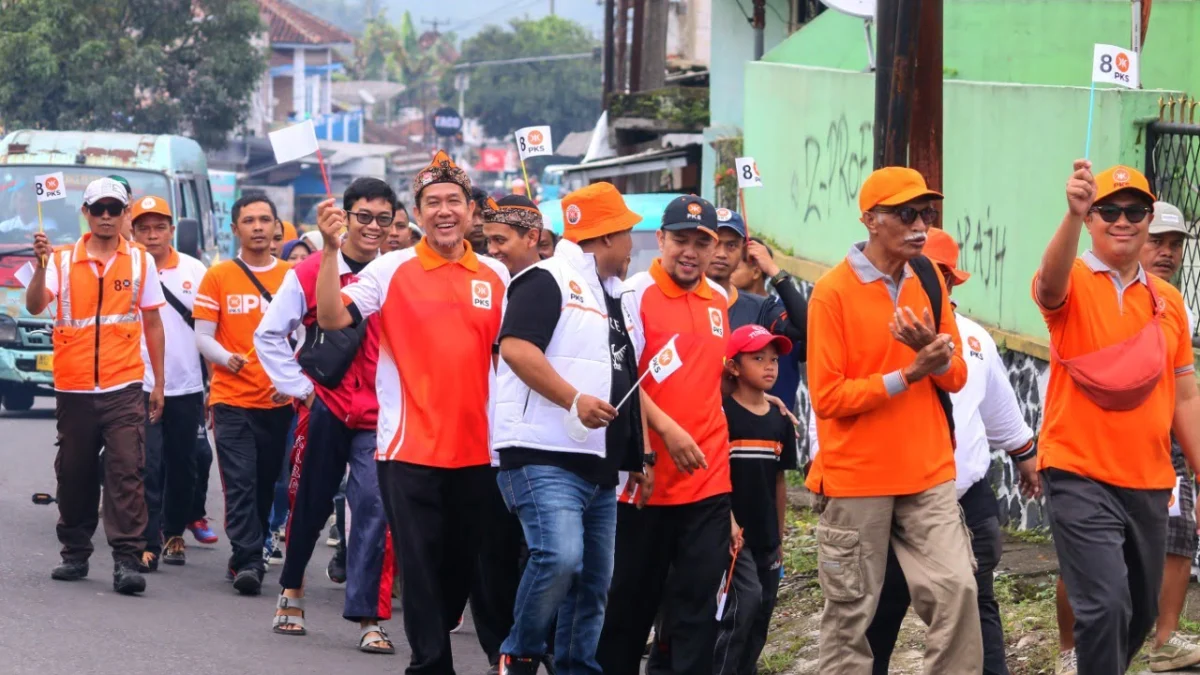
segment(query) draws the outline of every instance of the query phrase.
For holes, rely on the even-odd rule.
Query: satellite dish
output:
[[[875,19],[877,0],[820,0],[827,6],[842,13],[859,18],[870,20]]]

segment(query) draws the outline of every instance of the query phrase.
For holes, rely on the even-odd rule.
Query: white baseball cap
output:
[[[113,199],[124,205],[128,205],[128,194],[124,186],[113,179],[105,177],[92,181],[86,188],[83,201],[84,205],[91,205],[103,199]]]
[[[1153,203],[1153,215],[1148,228],[1149,234],[1155,235],[1176,232],[1183,234],[1187,238],[1196,238],[1193,234],[1189,232],[1186,221],[1180,209],[1168,203],[1162,201]]]

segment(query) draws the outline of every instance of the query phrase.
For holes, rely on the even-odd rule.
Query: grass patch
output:
[[[1002,575],[995,579],[995,596],[1000,608],[1007,648],[1009,665],[1012,675],[1031,675],[1037,673],[1053,672],[1058,650],[1058,635],[1055,598],[1057,577],[1053,575],[1030,577]],[[1021,650],[1016,647],[1024,641]]]
[[[1006,538],[1024,543],[1038,545],[1053,543],[1050,532],[1047,528],[1037,528],[1021,530],[1009,527],[1005,527],[1004,530]]]

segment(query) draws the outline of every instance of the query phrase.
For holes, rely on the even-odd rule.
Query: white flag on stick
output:
[[[312,119],[269,133],[269,138],[277,164],[283,164],[307,157],[318,152],[317,137]]]
[[[1132,89],[1138,89],[1140,82],[1138,54],[1134,51],[1111,45],[1101,44],[1096,44],[1094,48],[1094,57],[1092,78],[1093,82],[1105,84],[1113,84]]]
[[[753,157],[742,157],[735,159],[735,170],[737,174],[738,185],[739,189],[743,189],[763,186],[762,180]]]
[[[550,126],[543,125],[523,128],[515,133],[519,156],[522,161],[530,157],[553,154],[553,147]]]
[[[38,202],[43,202],[62,199],[66,198],[65,189],[65,178],[62,172],[48,174],[34,177],[34,183],[35,191]]]
[[[648,369],[650,373],[657,382],[661,383],[683,366],[675,341],[677,337],[672,337],[662,349],[650,361]]]

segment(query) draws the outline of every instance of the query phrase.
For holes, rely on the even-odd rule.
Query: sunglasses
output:
[[[102,202],[92,204],[87,206],[88,210],[93,217],[101,217],[106,211],[110,217],[118,217],[125,211],[126,206],[117,202]]]
[[[896,215],[904,225],[912,225],[919,216],[927,225],[933,225],[938,221],[939,215],[939,211],[932,207],[928,207],[920,210],[910,206],[904,206],[902,207],[893,209],[889,208],[879,208],[876,212]]]
[[[1111,204],[1105,204],[1091,207],[1090,212],[1098,213],[1101,219],[1107,223],[1113,223],[1117,222],[1122,214],[1124,214],[1129,223],[1135,224],[1141,222],[1153,212],[1150,207],[1140,204],[1123,207]]]
[[[394,215],[382,213],[374,214],[363,211],[358,212],[346,212],[350,215],[354,216],[359,224],[368,225],[373,221],[378,223],[380,227],[385,228],[389,227],[394,220]]]

